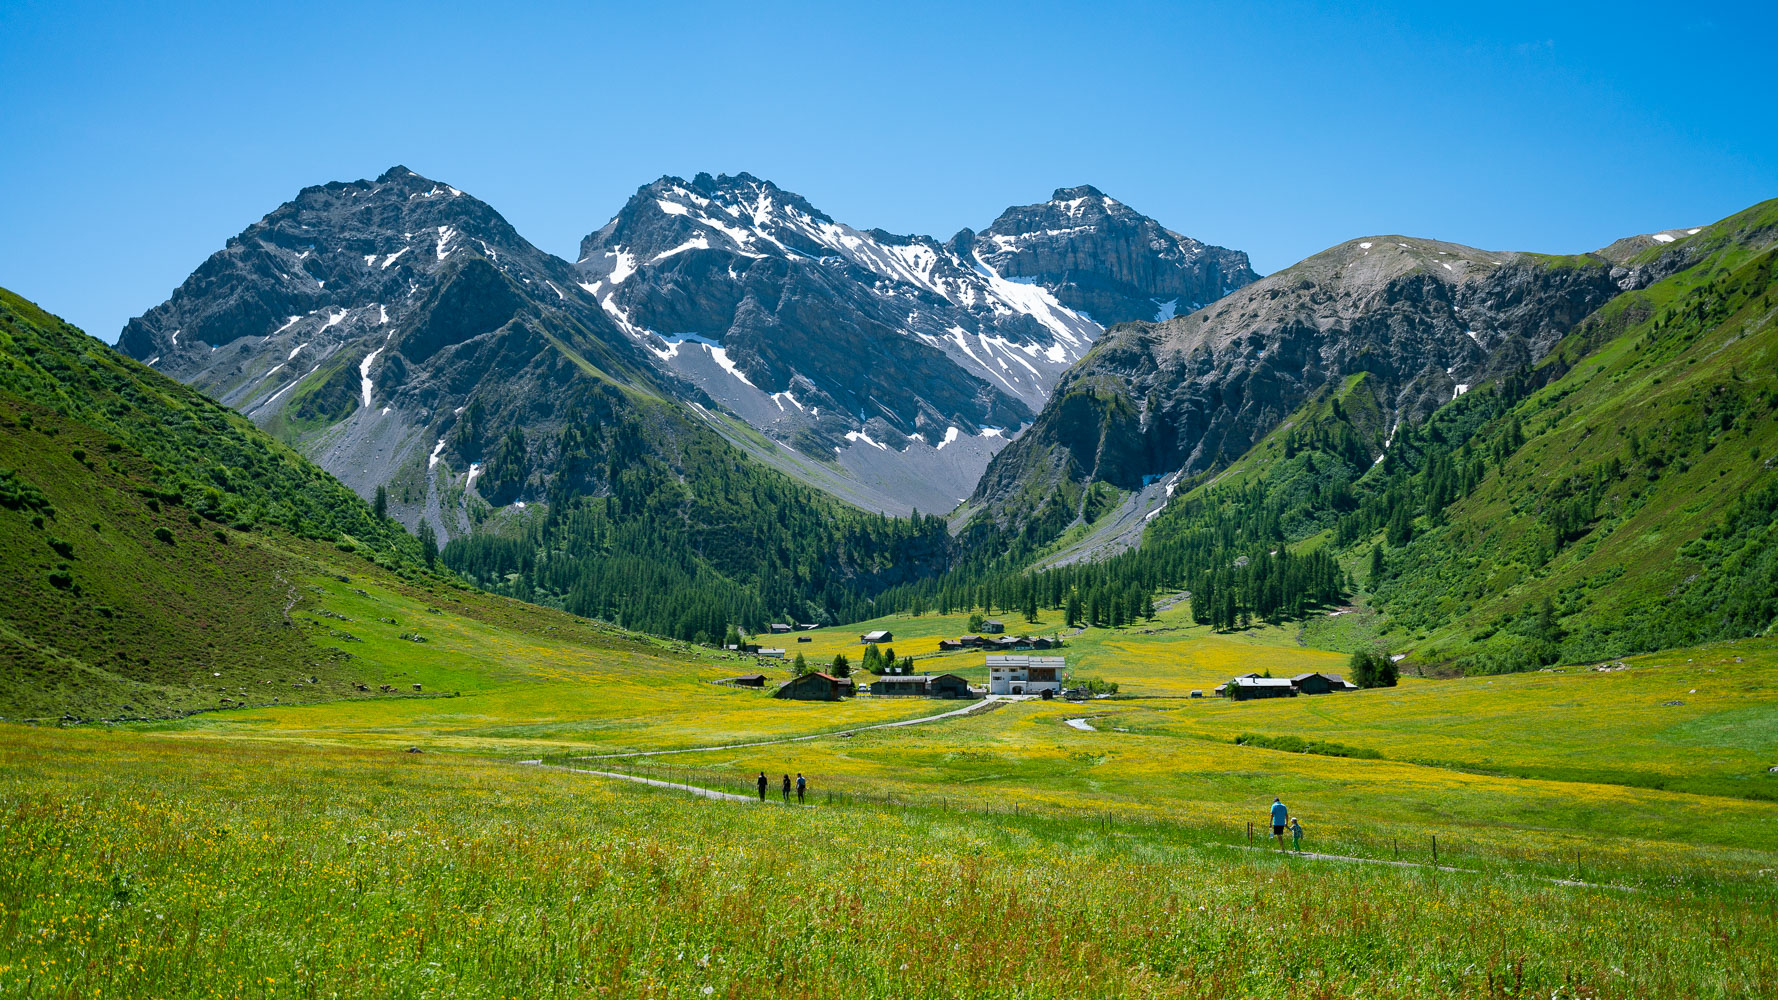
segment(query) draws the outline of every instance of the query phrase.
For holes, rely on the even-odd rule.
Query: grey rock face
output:
[[[1115,296],[1144,302],[1150,318],[1168,301],[1181,312],[1251,278],[1244,256],[1187,240],[1101,195],[1084,209],[1082,199],[1009,210],[980,240],[967,230],[948,242],[860,229],[837,222],[796,195],[756,177],[701,174],[689,181],[669,176],[642,188],[616,217],[581,243],[582,287],[659,359],[773,441],[801,455],[772,461],[793,467],[806,460],[836,464],[873,507],[948,510],[973,489],[985,462],[1044,404],[1057,380],[1104,329],[1075,306]],[[1062,233],[1049,221],[1072,213],[1072,225]],[[1007,244],[1026,247],[1025,257],[1006,253]]]
[[[212,254],[168,300],[127,324],[119,348],[219,398],[295,444],[362,494],[389,482],[399,516],[411,523],[426,516],[447,536],[467,530],[459,488],[499,505],[546,496],[553,457],[546,443],[571,412],[619,404],[585,399],[587,383],[643,389],[762,461],[864,508],[894,512],[949,510],[972,491],[988,461],[1039,409],[1064,371],[1084,354],[1103,328],[1062,303],[1041,276],[1003,276],[962,236],[948,244],[840,225],[797,196],[751,176],[662,180],[643,188],[610,223],[584,240],[579,263],[569,264],[528,244],[491,206],[398,166],[375,180],[309,187]],[[1192,240],[1154,237],[1156,262],[1144,262],[1138,242],[1164,230],[1128,209],[1100,207],[1069,236],[1044,236],[1045,253],[1070,255],[1077,263],[1055,288],[1116,287],[1128,295],[1173,294],[1191,256]],[[1087,267],[1100,225],[1117,230],[1102,245],[1119,248],[1102,281]],[[501,452],[524,461],[495,461],[507,429],[529,436]],[[1041,222],[1066,206],[1034,206],[1022,211]]]
[[[676,389],[638,345],[616,329],[599,305],[577,286],[574,268],[524,241],[491,206],[398,166],[375,180],[312,186],[243,232],[210,258],[165,302],[125,326],[119,349],[201,389],[293,441],[318,463],[365,495],[406,472],[414,474],[397,497],[396,511],[412,525],[424,514],[448,535],[468,527],[431,496],[435,472],[447,474],[442,485],[470,484],[499,430],[516,426],[536,435],[553,427],[577,380],[591,371],[618,382],[664,391]],[[517,478],[488,499],[504,503],[540,491],[542,481]],[[482,427],[472,434],[459,418],[474,400]]]
[[[1609,262],[1601,257],[1552,259],[1395,236],[1379,236],[1340,245],[1238,291],[1194,314],[1160,324],[1133,324],[1112,330],[1064,379],[1029,431],[995,458],[972,499],[991,520],[1005,522],[1023,508],[1016,498],[1047,494],[1063,482],[1103,481],[1130,491],[1212,468],[1243,454],[1320,387],[1366,371],[1390,407],[1390,426],[1422,417],[1475,384],[1535,362],[1549,352],[1570,327],[1621,291]]]
[[[1258,279],[1245,253],[1208,245],[1171,231],[1090,186],[1058,189],[1047,203],[1007,209],[989,228],[973,238],[974,247],[984,262],[1003,276],[1033,280],[1046,287],[1064,305],[1106,326],[1132,321],[1162,321],[1194,311]]]

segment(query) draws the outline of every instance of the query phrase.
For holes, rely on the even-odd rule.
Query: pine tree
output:
[[[792,667],[793,675],[799,677],[805,675],[811,670],[803,653],[798,652],[793,662]]]
[[[1413,515],[1409,504],[1404,500],[1397,500],[1388,524],[1387,541],[1393,548],[1407,545],[1413,537]]]
[[[1371,590],[1376,590],[1384,575],[1386,567],[1384,550],[1380,543],[1373,546],[1370,556],[1368,585]]]
[[[429,521],[422,519],[418,532],[418,537],[421,547],[422,555],[429,570],[434,568],[438,553],[438,549],[435,531]]]
[[[850,675],[851,669],[849,661],[843,652],[835,655],[831,663],[829,672],[835,677],[844,678]],[[868,648],[874,650],[874,645]]]
[[[1537,637],[1541,640],[1558,646],[1566,636],[1560,625],[1552,600],[1547,596],[1542,599],[1537,618],[1536,627]]]
[[[379,484],[376,488],[373,503],[373,511],[375,516],[379,521],[385,519],[387,515],[387,491],[384,485]]]

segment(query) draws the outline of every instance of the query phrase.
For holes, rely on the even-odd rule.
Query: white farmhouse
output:
[[[1038,656],[1023,654],[993,654],[986,657],[989,676],[988,693],[999,695],[1055,694],[1060,692],[1065,668],[1065,656]]]

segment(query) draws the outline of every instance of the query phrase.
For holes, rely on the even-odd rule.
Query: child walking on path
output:
[[[1292,817],[1290,824],[1290,829],[1293,839],[1293,846],[1296,853],[1301,853],[1301,843],[1303,835],[1303,830],[1298,817]]]

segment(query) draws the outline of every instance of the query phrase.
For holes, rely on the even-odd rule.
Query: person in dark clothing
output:
[[[757,778],[757,785],[759,797],[762,802],[766,800],[767,791],[769,780],[762,769]]]
[[[807,785],[807,781],[803,774],[799,772],[796,779],[796,783],[797,801],[799,805],[804,804],[804,799]]]
[[[792,785],[790,776],[787,773],[782,776],[782,781],[781,790],[784,803],[788,806],[790,798],[790,794]]]

